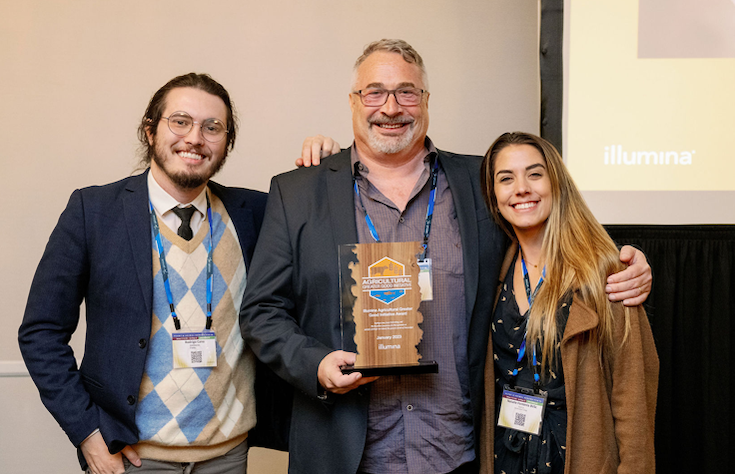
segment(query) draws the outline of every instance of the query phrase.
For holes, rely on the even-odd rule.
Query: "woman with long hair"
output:
[[[557,150],[548,141],[531,134],[517,132],[503,134],[490,146],[482,166],[482,186],[485,200],[495,220],[514,242],[504,261],[491,327],[492,351],[488,351],[485,379],[486,398],[481,444],[481,467],[488,473],[655,473],[653,438],[658,377],[658,360],[648,319],[641,306],[630,308],[609,301],[605,292],[606,276],[622,269],[615,244],[593,216],[573,182]]]

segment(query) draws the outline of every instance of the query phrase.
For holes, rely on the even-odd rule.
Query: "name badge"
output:
[[[433,298],[431,264],[431,259],[417,260],[420,270],[418,279],[421,295],[421,301],[431,301]]]
[[[543,417],[544,412],[547,400],[547,392],[543,391],[536,393],[531,389],[526,389],[521,387],[511,388],[506,384],[503,391],[498,423],[498,426],[512,429],[535,435],[540,435]]]
[[[214,331],[205,330],[200,332],[174,332],[172,336],[173,352],[173,368],[217,367],[216,337]]]

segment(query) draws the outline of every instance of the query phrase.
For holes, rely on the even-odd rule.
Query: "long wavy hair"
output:
[[[543,239],[542,251],[546,267],[546,276],[531,309],[527,326],[527,348],[537,343],[541,347],[542,371],[554,365],[555,349],[563,337],[558,328],[557,311],[567,295],[574,293],[599,316],[599,325],[591,334],[592,340],[598,345],[601,364],[605,352],[613,347],[613,318],[612,303],[608,300],[605,290],[607,276],[622,269],[624,265],[620,262],[618,249],[603,227],[594,217],[574,183],[559,153],[552,144],[540,137],[528,133],[514,132],[504,134],[497,138],[486,153],[482,166],[481,176],[483,196],[492,216],[501,228],[517,243],[517,238],[510,223],[500,214],[496,196],[494,175],[496,159],[500,151],[509,146],[518,145],[529,145],[538,150],[545,160],[552,191],[552,204]],[[625,329],[623,341],[627,339],[630,328],[629,311],[625,308]]]

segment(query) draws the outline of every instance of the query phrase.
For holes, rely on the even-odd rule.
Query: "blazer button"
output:
[[[141,349],[144,349],[146,347],[147,343],[146,339],[140,339],[138,344]]]
[[[136,400],[134,396],[130,395],[127,397],[127,401],[129,405],[134,405]]]

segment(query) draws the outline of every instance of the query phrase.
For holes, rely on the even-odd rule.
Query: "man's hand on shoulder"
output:
[[[313,137],[307,137],[302,144],[302,154],[295,162],[296,167],[307,167],[319,165],[322,158],[341,152],[340,144],[329,137],[318,135]]]
[[[339,350],[331,352],[323,358],[318,367],[318,381],[324,389],[336,394],[344,394],[362,385],[375,381],[379,377],[363,377],[358,371],[347,375],[341,373],[341,366],[354,364],[356,359],[356,354]]]
[[[620,260],[629,265],[627,269],[609,276],[607,280],[606,292],[611,301],[622,301],[625,306],[635,306],[641,304],[646,300],[650,293],[652,285],[652,276],[651,269],[643,252],[627,245],[622,247],[620,254]]]
[[[132,447],[126,446],[121,453],[115,454],[110,454],[107,446],[100,432],[98,431],[81,443],[80,448],[88,464],[89,471],[93,474],[122,474],[125,470],[122,458],[124,455],[135,467],[140,467],[141,463],[140,458]]]

